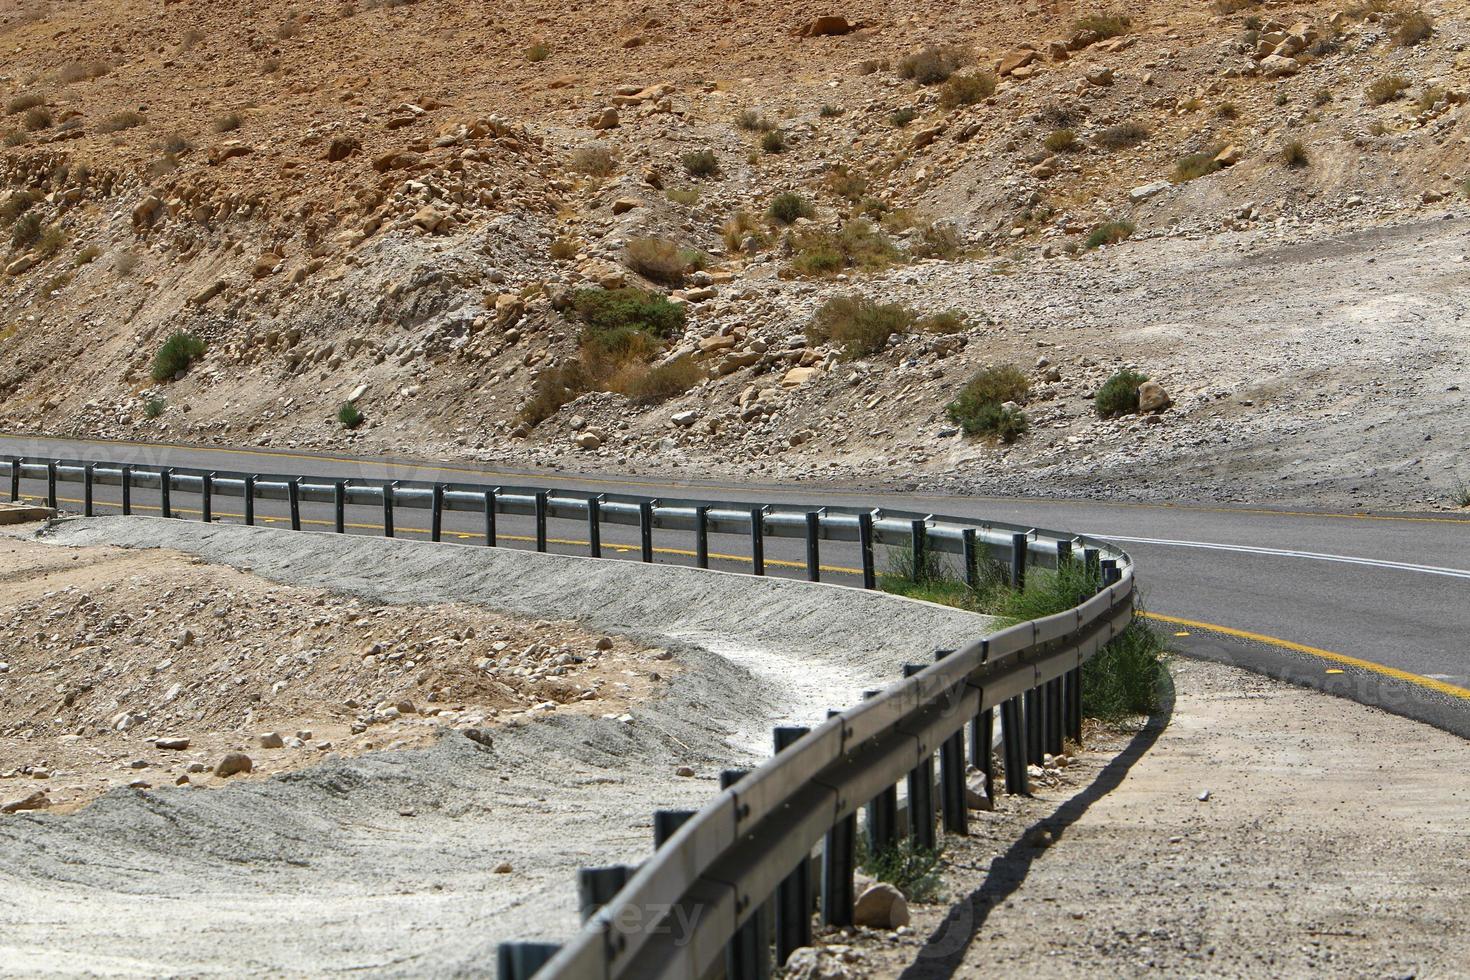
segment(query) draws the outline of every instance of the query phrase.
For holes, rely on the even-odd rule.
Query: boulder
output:
[[[1272,54],[1263,59],[1260,64],[1261,71],[1267,78],[1285,77],[1292,76],[1300,72],[1302,66],[1296,59],[1276,54]]]
[[[274,732],[268,732],[260,734],[257,740],[260,747],[268,749],[276,749],[284,747],[283,737],[278,733]]]
[[[189,738],[182,737],[158,738],[154,744],[157,749],[179,751],[188,749],[191,743]]]
[[[10,263],[4,268],[7,275],[14,276],[22,274],[38,264],[42,260],[38,254],[31,253],[24,255]]]
[[[1172,400],[1164,388],[1155,381],[1146,381],[1141,384],[1138,391],[1139,401],[1139,414],[1162,412],[1172,404]]]
[[[1114,73],[1111,68],[1102,66],[1091,69],[1087,72],[1085,76],[1087,82],[1094,86],[1103,87],[1107,87],[1112,85],[1114,81]]]
[[[577,435],[573,441],[579,448],[586,450],[595,450],[601,447],[602,443],[602,439],[595,433],[591,432],[582,432]]]
[[[21,798],[0,805],[0,813],[8,814],[28,810],[42,809],[51,805],[45,790],[39,790]]]
[[[1133,188],[1129,193],[1130,201],[1139,202],[1147,200],[1166,190],[1172,185],[1169,181],[1160,180]]]
[[[843,36],[856,30],[862,25],[849,22],[844,16],[830,15],[816,17],[796,32],[797,36],[806,38],[828,36]]]
[[[817,367],[797,367],[788,371],[782,378],[781,383],[782,387],[797,387],[812,381],[821,373]]]
[[[619,198],[614,200],[611,207],[612,212],[615,216],[624,214],[639,207],[643,206],[643,201],[632,198]]]
[[[346,136],[340,136],[333,139],[328,146],[326,158],[329,162],[338,162],[346,159],[361,150],[361,143],[356,137]]]
[[[1237,145],[1229,145],[1219,152],[1213,161],[1223,167],[1231,166],[1240,161],[1243,156],[1243,152]]]
[[[233,775],[252,771],[253,763],[249,756],[239,752],[227,753],[215,766],[214,775],[221,777],[228,777]]]
[[[1038,53],[1035,49],[1023,48],[1018,48],[1002,56],[997,65],[997,75],[1003,77],[1010,74],[1017,69],[1031,64],[1038,57]]]
[[[891,884],[880,882],[866,889],[857,899],[854,909],[854,921],[856,925],[879,929],[893,929],[910,924],[910,915],[906,899],[900,891]]]
[[[618,111],[614,106],[608,106],[589,119],[589,124],[593,130],[605,130],[616,128],[620,125],[620,119]]]

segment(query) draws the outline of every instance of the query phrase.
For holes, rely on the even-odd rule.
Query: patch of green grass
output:
[[[901,838],[880,852],[870,852],[866,835],[859,835],[857,846],[857,864],[865,872],[879,881],[891,884],[901,892],[907,901],[917,903],[935,903],[943,899],[940,863],[941,851],[916,848],[908,837]]]
[[[1459,508],[1470,508],[1470,482],[1463,480],[1458,480],[1452,490],[1450,496],[1452,503]]]
[[[779,224],[788,225],[794,223],[798,218],[809,217],[814,213],[811,204],[798,194],[791,192],[783,192],[777,194],[773,199],[768,211],[770,218]]]
[[[185,371],[206,352],[207,346],[201,338],[187,331],[178,331],[168,337],[154,358],[151,370],[151,376],[154,381],[160,383],[172,380],[178,374]]]
[[[915,315],[899,303],[880,304],[863,296],[845,295],[830,298],[819,308],[806,329],[807,340],[814,345],[830,344],[839,348],[844,359],[852,359],[873,355],[885,349],[889,336],[906,332],[913,327]]]
[[[719,160],[711,149],[685,152],[681,157],[681,162],[687,174],[692,177],[713,177],[720,172]]]
[[[976,374],[956,398],[946,406],[946,415],[969,436],[993,437],[1004,443],[1012,443],[1028,430],[1029,424],[1023,411],[1006,403],[1024,401],[1029,391],[1029,381],[1018,367],[1009,364],[985,369]]]
[[[1084,716],[1112,722],[1154,712],[1160,705],[1160,689],[1165,670],[1163,642],[1155,629],[1141,617],[1135,619],[1126,629],[1083,665],[1082,712]]]
[[[162,415],[166,409],[166,403],[162,398],[152,397],[145,402],[144,409],[144,414],[147,419],[155,419]]]
[[[1106,245],[1115,245],[1129,238],[1137,230],[1133,222],[1125,220],[1112,220],[1098,225],[1088,236],[1085,243],[1086,248],[1093,249]]]
[[[1131,26],[1131,18],[1126,15],[1110,12],[1090,13],[1078,18],[1074,23],[1074,31],[1093,31],[1102,39],[1107,39],[1127,33]]]
[[[1147,375],[1130,369],[1125,369],[1114,374],[1100,387],[1095,397],[1095,411],[1101,418],[1113,418],[1137,412],[1139,403],[1139,386],[1148,379]]]
[[[789,268],[798,275],[811,276],[833,275],[850,268],[877,270],[898,262],[902,257],[889,238],[865,219],[856,218],[848,221],[837,231],[816,228],[795,230],[789,234],[793,256]]]
[[[696,188],[690,188],[676,189],[672,188],[667,190],[665,196],[669,201],[686,206],[694,206],[700,199],[700,191]]]
[[[685,325],[685,313],[682,307],[672,303],[659,294],[633,288],[612,289],[578,289],[573,295],[573,306],[588,331],[595,333],[610,333],[617,330],[630,329],[641,331],[663,340],[668,340],[681,334]]]
[[[364,420],[364,416],[353,402],[343,402],[337,414],[338,421],[345,429],[352,430],[358,428]]]
[[[1221,150],[1213,148],[1204,151],[1187,155],[1177,162],[1171,179],[1176,183],[1185,183],[1206,176],[1222,168],[1216,158]]]

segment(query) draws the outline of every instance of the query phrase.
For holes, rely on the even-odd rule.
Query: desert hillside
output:
[[[487,460],[497,464],[851,483],[897,480],[925,487],[1450,507],[1465,497],[1467,289],[1470,284],[1470,17],[1457,2],[1182,0],[1087,4],[688,3],[249,2],[10,3],[0,15],[0,250],[0,428],[95,437],[308,447]]]

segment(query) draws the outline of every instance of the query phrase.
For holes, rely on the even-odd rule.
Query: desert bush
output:
[[[798,194],[791,192],[781,192],[774,197],[768,211],[770,218],[780,224],[788,225],[794,222],[799,218],[810,217],[814,214],[811,204]]]
[[[1333,95],[1331,91],[1325,88],[1317,91],[1314,95],[1312,101],[1313,105],[1317,107],[1322,107],[1329,104],[1333,101]]]
[[[1240,11],[1254,8],[1260,5],[1263,0],[1214,0],[1213,6],[1216,12],[1223,14],[1232,14]]]
[[[1306,54],[1314,58],[1320,58],[1339,53],[1343,48],[1343,42],[1341,38],[1334,36],[1326,36],[1318,39],[1308,46]]]
[[[708,377],[707,372],[688,354],[662,364],[652,365],[635,363],[627,364],[617,372],[609,384],[610,390],[619,392],[637,404],[656,404],[685,393]]]
[[[190,51],[205,39],[205,35],[201,32],[195,29],[191,29],[184,32],[179,43],[179,52],[185,53]]]
[[[1095,411],[1101,418],[1112,418],[1137,412],[1139,404],[1139,386],[1148,380],[1148,376],[1131,369],[1124,369],[1109,377],[1099,389],[1095,397]]]
[[[793,256],[790,269],[800,275],[830,275],[848,268],[879,269],[897,262],[901,256],[888,237],[863,218],[849,220],[839,230],[807,229],[791,234],[790,241]]]
[[[860,835],[857,863],[872,878],[891,885],[902,893],[907,901],[921,904],[938,902],[943,898],[942,875],[939,850],[931,850],[915,846],[909,838],[899,839],[877,853],[869,851],[867,835]]]
[[[46,129],[52,127],[54,120],[52,114],[49,109],[44,106],[38,106],[26,111],[23,117],[23,124],[25,129],[32,132]]]
[[[685,323],[685,313],[682,307],[672,303],[659,294],[634,288],[577,290],[573,296],[573,307],[589,333],[610,333],[621,330],[637,330],[663,340],[671,339],[682,333]]]
[[[807,340],[813,345],[830,344],[839,348],[844,359],[853,359],[871,355],[883,351],[891,335],[904,333],[912,328],[915,318],[912,312],[899,303],[879,304],[865,297],[854,295],[844,295],[830,298],[818,309],[806,329]]]
[[[666,198],[674,203],[686,206],[693,206],[699,202],[701,194],[697,188],[671,188],[665,191]]]
[[[845,113],[845,109],[831,104],[825,104],[820,107],[819,114],[820,118],[833,118],[841,116]]]
[[[364,416],[353,402],[347,401],[340,406],[337,414],[338,421],[345,429],[352,430],[358,428],[364,420]]]
[[[1215,113],[1218,118],[1229,120],[1236,120],[1239,116],[1239,111],[1235,104],[1231,102],[1225,102],[1216,107]]]
[[[1067,152],[1079,147],[1075,132],[1070,129],[1059,129],[1047,135],[1043,142],[1046,149],[1053,152]]]
[[[142,115],[135,111],[123,111],[104,118],[98,125],[98,132],[103,133],[113,133],[145,124],[146,120]]]
[[[1136,229],[1133,222],[1125,220],[1110,220],[1095,227],[1086,240],[1085,245],[1087,249],[1094,249],[1101,246],[1117,244],[1129,238]]]
[[[758,248],[764,248],[769,242],[765,229],[758,218],[749,212],[743,210],[737,212],[724,222],[721,229],[722,239],[727,249],[732,252],[739,251],[746,241],[753,238]]]
[[[73,271],[67,270],[56,275],[43,284],[41,291],[41,297],[49,299],[55,293],[63,289],[73,281]]]
[[[276,37],[281,40],[288,40],[300,36],[302,29],[300,22],[296,17],[292,16],[283,21],[278,27],[276,31]]]
[[[1084,15],[1074,22],[1074,31],[1093,31],[1103,40],[1127,33],[1131,26],[1131,18],[1126,15],[1110,12],[1101,12]]]
[[[549,249],[549,255],[554,260],[570,260],[575,258],[579,252],[579,246],[574,239],[563,237],[553,241]]]
[[[75,267],[79,268],[89,264],[102,254],[101,248],[94,245],[89,245],[80,250],[74,259],[73,263]]]
[[[131,274],[137,267],[139,260],[135,253],[125,250],[116,253],[113,262],[114,271],[121,277],[125,277]]]
[[[868,188],[868,181],[866,177],[854,173],[845,165],[840,164],[831,168],[824,179],[826,186],[831,193],[852,202],[860,201]]]
[[[1143,618],[1137,618],[1119,635],[1107,643],[1101,651],[1083,665],[1082,710],[1083,716],[1113,721],[1154,712],[1160,704],[1160,685],[1165,673],[1163,644],[1155,630]]]
[[[1393,36],[1396,44],[1405,47],[1416,46],[1435,34],[1435,26],[1433,18],[1421,8],[1414,8],[1394,14],[1392,21]]]
[[[6,147],[16,147],[25,143],[28,138],[23,130],[15,130],[8,133],[4,136],[3,142]]]
[[[761,147],[767,154],[780,154],[786,151],[788,147],[783,134],[780,130],[772,130],[764,135],[761,141]]]
[[[168,337],[155,356],[151,370],[151,377],[155,382],[162,383],[170,380],[187,369],[206,352],[206,344],[197,335],[184,331],[177,331]]]
[[[111,70],[111,66],[106,60],[95,60],[77,61],[66,64],[58,73],[58,78],[61,83],[66,84],[94,79],[107,75]]]
[[[1020,409],[1007,403],[1023,402],[1029,391],[1029,383],[1021,370],[1012,364],[984,369],[976,374],[956,398],[946,406],[946,414],[966,435],[996,438],[1005,443],[1013,442],[1028,429],[1028,421]]]
[[[239,111],[232,111],[216,119],[213,125],[214,132],[225,133],[236,131],[244,125],[244,116]]]
[[[34,205],[36,198],[32,192],[25,190],[20,190],[11,194],[0,206],[0,221],[8,225],[14,222]]]
[[[57,225],[50,225],[45,227],[34,243],[33,250],[44,257],[50,257],[60,250],[67,240],[66,232]]]
[[[159,149],[168,156],[178,156],[193,150],[193,144],[178,133],[165,135],[158,144]]]
[[[940,95],[940,103],[944,108],[951,109],[980,102],[994,94],[997,83],[996,75],[987,71],[952,75],[944,83]]]
[[[962,238],[958,226],[949,222],[928,222],[921,225],[909,245],[909,253],[918,258],[932,258],[952,260],[960,256],[963,246]]]
[[[552,55],[552,49],[550,45],[545,42],[540,40],[536,40],[526,47],[523,53],[526,60],[531,63],[538,63],[546,60]]]
[[[1408,79],[1398,75],[1389,75],[1378,78],[1367,86],[1366,93],[1368,100],[1375,105],[1382,105],[1399,99],[1411,84]]]
[[[906,106],[895,110],[888,116],[888,123],[895,128],[901,128],[907,125],[918,117],[918,112],[915,108]]]
[[[1176,164],[1172,177],[1173,183],[1184,183],[1208,175],[1220,169],[1220,164],[1215,160],[1221,150],[1213,148],[1204,151],[1187,155],[1179,160]]]
[[[685,152],[681,158],[682,165],[688,175],[695,178],[716,176],[720,169],[718,159],[711,149]]]
[[[1441,86],[1429,86],[1420,92],[1414,103],[1417,110],[1422,113],[1431,109],[1435,105],[1449,96],[1448,90]]]
[[[947,81],[959,68],[970,62],[970,55],[963,49],[957,47],[928,45],[900,60],[897,70],[900,77],[912,80],[922,85],[933,85]]]
[[[673,285],[681,284],[686,273],[691,267],[693,257],[690,251],[682,248],[676,243],[668,239],[648,237],[628,240],[624,252],[624,261],[627,266],[652,281]]]
[[[951,309],[928,315],[917,320],[913,325],[913,329],[918,332],[936,334],[951,334],[963,332],[968,326],[967,318],[959,311]]]
[[[740,110],[734,117],[733,121],[737,128],[748,131],[757,132],[766,132],[776,129],[776,124],[764,116],[758,111],[752,108]]]
[[[1290,168],[1306,168],[1310,162],[1310,157],[1305,143],[1298,139],[1293,139],[1284,144],[1279,152],[1279,159],[1286,166]]]
[[[7,104],[6,113],[12,115],[36,108],[44,106],[46,102],[45,96],[35,93],[29,93],[12,98]]]
[[[520,419],[530,425],[535,426],[555,414],[561,407],[592,388],[592,380],[580,359],[547,368],[538,375],[529,397],[519,410]]]
[[[1138,122],[1125,122],[1105,128],[1093,137],[1093,143],[1100,147],[1110,150],[1118,150],[1134,147],[1148,139],[1151,134],[1147,127]]]
[[[602,145],[592,144],[577,148],[569,157],[568,168],[574,172],[602,178],[610,176],[616,172],[616,160],[610,149]]]
[[[11,242],[12,248],[17,250],[26,248],[38,240],[42,232],[43,222],[40,215],[34,212],[28,211],[19,216],[12,227]]]
[[[144,414],[147,419],[155,419],[162,415],[166,409],[166,404],[163,399],[156,397],[152,397],[147,399],[144,405]]]

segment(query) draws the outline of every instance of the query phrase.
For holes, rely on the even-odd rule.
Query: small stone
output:
[[[910,916],[907,902],[902,893],[891,884],[881,882],[866,889],[857,899],[854,909],[854,923],[860,926],[879,929],[895,929],[909,924]]]
[[[493,873],[498,874],[507,874],[512,873],[513,869],[512,865],[508,862],[502,862],[493,869]]]
[[[214,770],[215,776],[226,777],[241,773],[247,773],[252,771],[253,763],[249,756],[238,752],[232,752],[226,754],[217,764]]]
[[[586,450],[595,450],[601,447],[602,443],[602,439],[596,434],[591,432],[582,432],[577,435],[573,441],[579,448]]]
[[[610,636],[604,635],[599,637],[596,643],[597,650],[602,651],[607,651],[612,649],[614,645],[613,639]]]
[[[51,805],[45,790],[38,790],[25,797],[0,805],[0,813],[8,814],[28,810],[42,809]]]
[[[1166,410],[1173,402],[1165,389],[1154,381],[1146,381],[1139,386],[1139,413],[1144,414],[1160,412]]]
[[[681,766],[676,769],[675,774],[680,777],[691,778],[695,776],[695,770],[689,766]]]
[[[260,734],[257,740],[260,747],[268,749],[276,749],[284,747],[283,737],[278,733],[274,732],[268,732]]]
[[[163,738],[159,739],[154,743],[156,748],[166,750],[187,750],[190,746],[190,738],[175,737],[173,738]]]
[[[1207,789],[1198,794],[1197,799],[1201,802],[1208,802],[1211,796],[1211,791]]]

